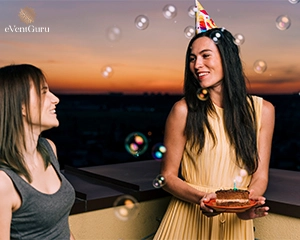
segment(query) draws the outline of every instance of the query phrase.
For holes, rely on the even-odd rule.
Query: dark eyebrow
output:
[[[212,50],[208,49],[204,49],[198,53],[201,54],[202,54],[206,52],[212,52]],[[195,53],[191,52],[190,54],[193,55],[197,55]]]
[[[41,90],[48,90],[48,86],[42,86]]]
[[[208,51],[211,52],[213,51],[209,49],[204,49],[199,53],[201,54]]]

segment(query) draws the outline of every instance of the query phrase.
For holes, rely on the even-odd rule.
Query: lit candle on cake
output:
[[[236,180],[234,178],[234,186],[233,190],[236,191],[237,190],[236,185]]]

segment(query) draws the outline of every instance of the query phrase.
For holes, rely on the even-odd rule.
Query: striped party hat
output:
[[[196,5],[195,8],[195,30],[196,34],[207,31],[208,30],[213,28],[217,28],[217,27],[212,18],[211,18],[203,7],[198,1],[199,0],[195,0]]]

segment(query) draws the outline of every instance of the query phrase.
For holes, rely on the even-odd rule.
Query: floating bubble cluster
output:
[[[209,93],[207,89],[203,88],[199,88],[197,91],[197,93],[196,93],[199,100],[204,101],[206,101],[208,99],[209,95]]]
[[[210,34],[210,38],[217,44],[218,44],[222,36],[222,35],[221,31],[217,30],[214,31]]]
[[[103,67],[101,71],[102,75],[104,78],[108,78],[112,76],[113,75],[113,71],[112,67],[108,66],[104,66],[106,67]]]
[[[190,26],[189,26],[184,29],[184,33],[185,37],[189,39],[193,37],[195,35],[195,31],[194,27]]]
[[[139,207],[139,204],[135,198],[129,195],[125,195],[118,197],[115,201],[113,205],[114,209],[114,212],[117,218],[123,221],[128,221],[126,220],[133,219],[137,215]]]
[[[145,30],[149,25],[149,20],[147,16],[143,15],[140,15],[136,17],[135,20],[135,25],[138,29],[143,30]]]
[[[140,156],[142,154],[147,150],[148,146],[148,141],[147,139],[142,133],[138,132],[133,132],[126,137],[125,142],[125,149],[131,154],[136,157]]]
[[[158,143],[154,145],[152,149],[152,157],[157,160],[161,160],[166,151],[166,147],[161,143]]]
[[[290,18],[286,15],[281,15],[277,17],[276,22],[276,27],[280,30],[286,30],[291,26],[291,22]]]
[[[258,60],[254,62],[253,67],[254,71],[259,74],[261,74],[266,71],[267,67],[267,63],[265,61],[261,60]]]
[[[177,10],[175,6],[173,5],[167,4],[169,5],[166,5],[163,9],[163,14],[166,19],[171,19],[175,18],[175,17],[177,14]]]
[[[120,40],[121,36],[121,29],[115,26],[111,27],[109,27],[106,32],[106,37],[107,35],[108,40],[112,41],[116,41]]]
[[[156,188],[160,188],[164,186],[165,184],[165,180],[164,176],[162,176],[161,174],[157,176],[153,181],[153,186]]]
[[[240,186],[243,180],[243,178],[247,176],[248,174],[246,170],[245,169],[241,169],[239,175],[235,177],[234,182],[235,185]]]
[[[235,40],[234,38],[234,43],[237,45],[242,45],[245,41],[245,39],[243,35],[239,33],[237,34],[234,35]]]

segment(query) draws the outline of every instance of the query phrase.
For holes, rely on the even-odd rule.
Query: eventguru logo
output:
[[[14,25],[10,25],[7,27],[5,27],[5,32],[8,33],[49,33],[50,31],[49,27],[45,27],[35,26],[32,24],[35,22],[36,14],[34,9],[29,7],[24,7],[26,8],[21,8],[18,14],[19,19],[28,26],[22,26],[22,27]]]
[[[21,8],[19,13],[18,15],[21,21],[25,23],[26,24],[32,24],[34,22],[36,15],[36,14],[33,8],[25,7],[26,8]]]

